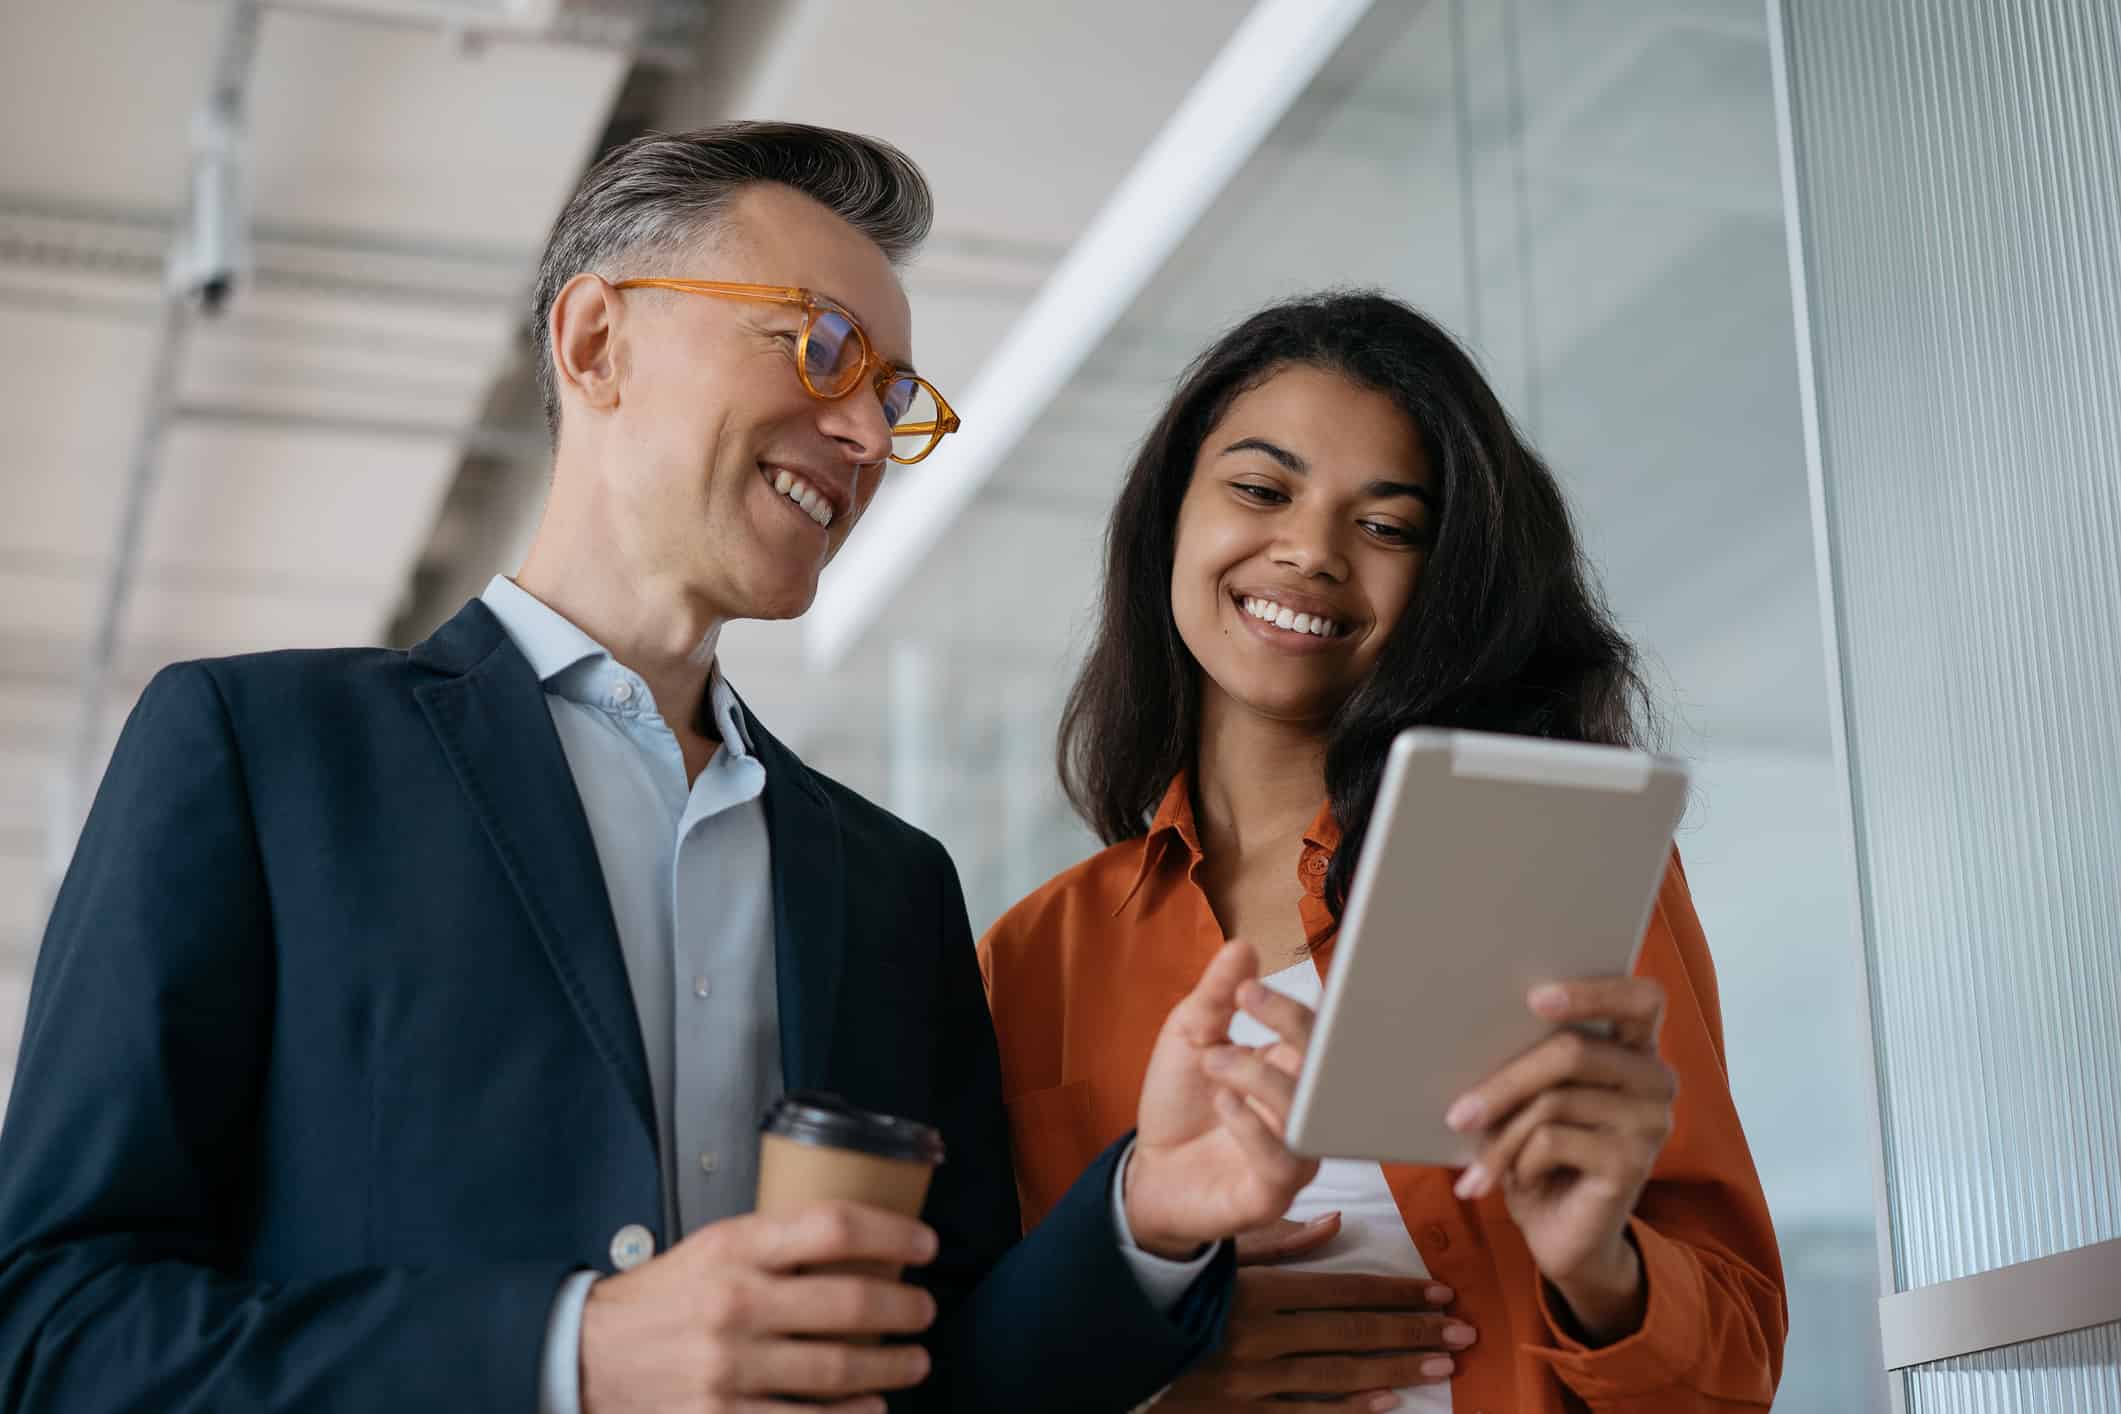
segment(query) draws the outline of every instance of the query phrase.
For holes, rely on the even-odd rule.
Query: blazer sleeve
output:
[[[1558,1314],[1558,1298],[1540,1282],[1540,1303],[1550,1344],[1535,1352],[1595,1414],[1671,1414],[1769,1408],[1778,1381],[1787,1328],[1784,1277],[1769,1212],[1729,1090],[1719,1001],[1712,963],[1676,853],[1657,901],[1636,971],[1663,983],[1669,999],[1660,1048],[1680,1077],[1674,1127],[1629,1225],[1648,1280],[1648,1304],[1641,1329],[1616,1343],[1592,1350],[1573,1338]]]
[[[927,1212],[942,1238],[942,1255],[927,1278],[942,1312],[930,1339],[934,1373],[924,1387],[894,1402],[894,1410],[1007,1410],[1019,1414],[1124,1411],[1151,1397],[1219,1343],[1234,1283],[1234,1261],[1228,1243],[1167,1316],[1154,1307],[1122,1254],[1111,1198],[1117,1165],[1133,1135],[1124,1136],[1093,1161],[1041,1223],[1022,1236],[995,1036],[956,870],[936,846],[943,885],[942,991],[949,1016],[936,1069],[948,1088],[943,1124],[952,1144]]]
[[[565,1264],[357,1269],[312,1280],[270,1282],[244,1276],[245,1228],[261,1146],[260,1104],[272,1033],[274,946],[270,906],[237,739],[210,669],[194,664],[165,671],[148,688],[121,737],[55,904],[36,966],[13,1098],[0,1139],[0,1409],[214,1411],[535,1408],[543,1331]]]

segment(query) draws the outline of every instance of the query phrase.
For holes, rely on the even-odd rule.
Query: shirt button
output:
[[[709,996],[711,991],[711,981],[705,976],[695,976],[692,985],[693,995],[697,998],[705,998]]]
[[[1439,1252],[1449,1251],[1450,1239],[1448,1232],[1440,1225],[1432,1223],[1425,1228],[1422,1235],[1422,1245]]]
[[[610,1247],[610,1256],[615,1268],[621,1272],[630,1270],[648,1260],[654,1253],[654,1237],[647,1228],[638,1224],[627,1224],[613,1236]]]
[[[622,707],[631,703],[635,695],[635,688],[630,680],[620,680],[613,689],[611,696],[614,704]]]
[[[718,1160],[715,1154],[711,1152],[702,1152],[699,1156],[699,1165],[703,1172],[711,1174],[718,1170]]]

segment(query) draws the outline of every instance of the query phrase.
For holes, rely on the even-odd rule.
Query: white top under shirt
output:
[[[1276,1264],[1287,1269],[1427,1278],[1431,1276],[1406,1228],[1378,1163],[1360,1160],[1324,1160],[1314,1181],[1300,1191],[1285,1216],[1302,1223],[1329,1211],[1342,1214],[1341,1229],[1332,1242],[1309,1257]],[[1316,1010],[1322,999],[1323,986],[1313,962],[1308,960],[1260,979],[1265,986]],[[1448,1383],[1398,1389],[1402,1409],[1410,1414],[1450,1414],[1452,1403]],[[1270,1044],[1278,1038],[1249,1016],[1239,1011],[1228,1032],[1233,1043],[1253,1047]]]

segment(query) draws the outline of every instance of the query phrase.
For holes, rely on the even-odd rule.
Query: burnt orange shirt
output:
[[[1646,933],[1637,972],[1661,981],[1669,998],[1660,1051],[1681,1077],[1673,1130],[1630,1224],[1648,1279],[1647,1311],[1641,1330],[1605,1348],[1589,1349],[1568,1336],[1499,1192],[1469,1204],[1454,1198],[1452,1169],[1386,1164],[1383,1171],[1408,1232],[1433,1277],[1456,1289],[1455,1309],[1481,1332],[1452,1377],[1453,1414],[1544,1414],[1582,1408],[1607,1414],[1768,1408],[1778,1377],[1787,1322],[1780,1258],[1762,1190],[1728,1089],[1716,978],[1676,853]],[[1172,783],[1147,836],[1110,847],[1051,881],[1010,910],[978,945],[998,1038],[1018,1185],[1027,1229],[1048,1211],[1095,1156],[1132,1126],[1152,1044],[1168,1012],[1189,990],[1225,938],[1196,876],[1202,856],[1185,775]],[[1340,835],[1328,809],[1306,835],[1299,866],[1302,919],[1322,974],[1330,965],[1333,920],[1323,901],[1323,878]]]

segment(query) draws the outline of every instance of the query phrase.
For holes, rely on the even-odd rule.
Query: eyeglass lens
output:
[[[850,318],[833,309],[817,309],[810,316],[808,337],[804,346],[804,372],[813,389],[828,396],[840,396],[850,389],[861,373],[865,353],[864,340]]]
[[[804,371],[811,388],[828,397],[839,397],[849,391],[863,372],[867,351],[863,334],[847,315],[830,307],[812,310],[804,353]],[[900,376],[881,381],[878,392],[888,423],[895,429],[892,454],[903,458],[917,457],[940,436],[937,424],[941,413],[932,394],[915,378]]]
[[[891,380],[884,393],[886,415],[893,428],[893,455],[902,459],[918,458],[941,434],[938,425],[940,414],[935,398],[923,384],[909,376]]]

